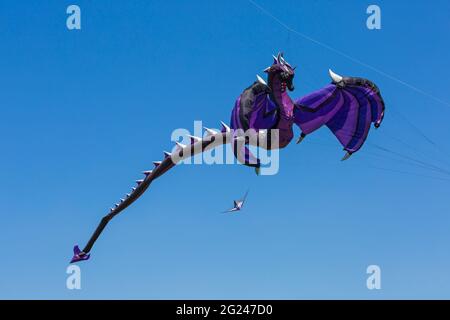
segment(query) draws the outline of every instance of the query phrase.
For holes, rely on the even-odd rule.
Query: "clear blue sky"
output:
[[[450,298],[450,211],[448,174],[419,168],[419,164],[375,148],[381,146],[443,168],[449,167],[450,105],[441,103],[348,58],[290,32],[247,1],[76,1],[82,12],[82,31],[66,30],[66,7],[74,2],[56,1],[0,1],[0,141],[2,153],[0,159],[0,298],[276,298]],[[370,132],[368,144],[349,161],[341,163],[342,148],[326,128],[308,138],[300,145],[293,144],[281,151],[280,173],[275,176],[256,176],[252,169],[241,166],[180,166],[154,183],[144,196],[110,223],[92,251],[92,258],[82,267],[82,291],[66,290],[66,270],[75,242],[83,246],[104,214],[163,153],[171,148],[170,135],[174,128],[191,128],[194,120],[202,120],[206,126],[217,127],[220,120],[228,121],[235,99],[271,61],[271,54],[283,50],[288,61],[297,67],[295,98],[329,83],[328,67],[341,74],[371,78],[381,89],[388,108],[382,129]],[[450,3],[446,1],[256,1],[292,28],[326,44],[446,102],[450,102],[448,71],[450,44],[448,40]],[[366,7],[374,2],[382,8],[382,30],[372,32],[366,28]],[[382,290],[370,292],[366,287],[366,266],[377,263],[382,269]],[[238,216],[218,214],[250,188],[246,209]],[[423,133],[436,144],[426,142]]]

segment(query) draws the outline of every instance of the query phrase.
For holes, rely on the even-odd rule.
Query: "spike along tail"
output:
[[[89,259],[89,253],[98,238],[108,223],[117,215],[129,206],[143,194],[154,180],[162,175],[173,167],[179,162],[194,155],[227,143],[231,141],[233,135],[231,129],[225,123],[221,122],[222,128],[221,132],[206,128],[207,135],[203,138],[193,136],[189,136],[191,143],[187,145],[176,142],[177,147],[173,153],[164,152],[164,159],[160,161],[154,161],[154,170],[143,171],[144,178],[136,181],[137,185],[131,189],[131,192],[129,193],[110,209],[110,212],[102,218],[99,224],[86,245],[81,252],[77,245],[74,248],[74,255],[70,263],[72,263]]]

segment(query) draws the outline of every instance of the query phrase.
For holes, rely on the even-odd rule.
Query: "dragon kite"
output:
[[[267,82],[257,75],[256,81],[239,96],[232,111],[230,125],[223,123],[221,131],[206,128],[205,137],[189,136],[191,144],[185,145],[178,142],[176,147],[172,153],[164,152],[164,160],[154,162],[154,170],[143,171],[144,178],[135,182],[138,184],[105,215],[82,251],[76,245],[71,263],[89,259],[92,247],[110,220],[129,206],[143,194],[154,180],[172,168],[183,159],[227,143],[231,143],[234,154],[239,162],[255,169],[258,174],[262,163],[248,149],[248,145],[255,145],[269,150],[286,147],[294,137],[293,123],[300,128],[301,134],[297,141],[298,144],[308,135],[323,126],[328,127],[342,145],[346,153],[342,160],[346,160],[361,148],[367,138],[371,123],[377,129],[383,120],[385,108],[383,99],[377,86],[367,79],[354,77],[343,77],[329,70],[329,74],[332,80],[330,84],[299,99],[292,100],[287,91],[294,91],[293,81],[296,70],[284,58],[281,52],[277,56],[273,56],[273,64],[264,70],[267,75]],[[246,135],[238,134],[245,131]]]

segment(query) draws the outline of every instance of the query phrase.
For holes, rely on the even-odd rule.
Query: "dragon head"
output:
[[[268,79],[269,85],[273,85],[275,83],[279,83],[281,87],[281,91],[284,92],[286,88],[293,92],[294,89],[293,80],[295,73],[295,68],[297,67],[292,67],[284,58],[282,53],[278,53],[277,57],[273,56],[274,60],[273,64],[269,67],[264,70],[268,75]]]

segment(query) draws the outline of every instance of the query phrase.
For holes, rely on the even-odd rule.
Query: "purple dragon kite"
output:
[[[273,64],[264,70],[268,75],[267,83],[260,77],[238,97],[231,115],[231,125],[229,126],[222,122],[222,131],[205,128],[207,133],[204,138],[190,136],[191,143],[187,146],[177,142],[177,147],[173,153],[164,152],[164,160],[154,162],[155,169],[144,172],[145,178],[137,181],[137,186],[105,215],[82,251],[76,245],[71,263],[89,259],[90,252],[95,242],[110,220],[138,199],[146,190],[153,181],[184,159],[226,143],[232,143],[232,149],[238,161],[255,169],[258,174],[262,163],[254,157],[247,146],[252,144],[269,150],[287,146],[293,138],[293,123],[300,127],[301,134],[296,143],[301,142],[306,136],[323,126],[327,126],[342,145],[346,153],[342,160],[346,160],[354,153],[360,149],[367,138],[371,123],[378,129],[383,119],[385,107],[378,87],[368,79],[340,76],[329,70],[332,83],[295,101],[290,98],[286,89],[294,91],[293,79],[295,70],[284,58],[280,52],[274,59]],[[245,131],[245,135],[238,134]]]

